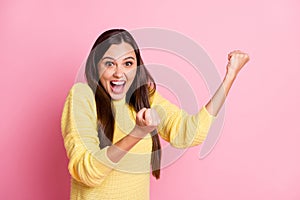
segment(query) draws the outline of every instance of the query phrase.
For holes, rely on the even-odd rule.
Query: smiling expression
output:
[[[119,100],[125,97],[125,96],[135,77],[137,68],[137,59],[134,50],[131,45],[125,42],[120,43],[122,44],[115,44],[111,45],[109,49],[107,50],[98,64],[98,68],[100,81],[103,87],[113,100]]]

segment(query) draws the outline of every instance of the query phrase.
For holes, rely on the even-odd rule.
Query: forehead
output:
[[[131,56],[135,58],[136,56],[134,50],[130,44],[123,42],[119,44],[114,44],[110,46],[108,50],[107,50],[103,56],[104,57],[111,57],[117,60],[117,59],[121,59],[126,57]]]

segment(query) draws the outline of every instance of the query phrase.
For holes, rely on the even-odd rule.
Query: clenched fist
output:
[[[142,108],[136,115],[136,120],[135,132],[134,136],[141,138],[145,137],[146,135],[156,129],[160,122],[160,119],[157,113],[152,107],[152,109]]]
[[[249,60],[249,55],[241,51],[237,50],[234,51],[228,54],[227,74],[232,75],[230,76],[236,77],[239,72],[243,67]]]

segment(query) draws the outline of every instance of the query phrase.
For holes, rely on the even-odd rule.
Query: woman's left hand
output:
[[[228,54],[227,74],[228,75],[233,76],[231,77],[236,77],[239,72],[243,67],[249,60],[250,59],[248,54],[243,52],[239,50],[235,50]]]

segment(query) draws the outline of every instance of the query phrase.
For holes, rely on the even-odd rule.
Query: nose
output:
[[[115,68],[115,70],[113,74],[113,76],[117,78],[121,78],[123,75],[123,71],[122,66],[121,68],[118,64]]]

